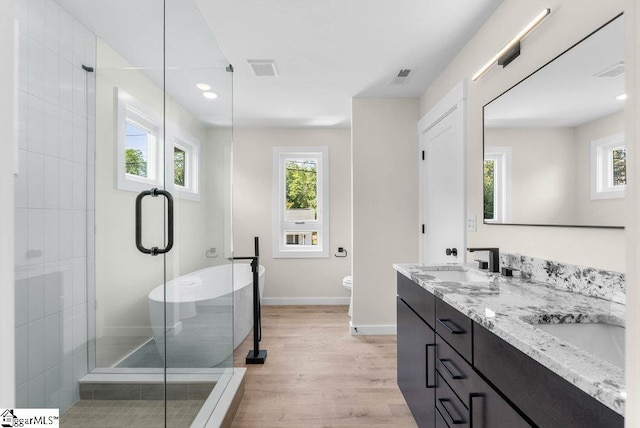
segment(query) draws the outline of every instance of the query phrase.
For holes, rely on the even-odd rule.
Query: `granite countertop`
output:
[[[395,269],[490,331],[618,413],[624,416],[626,396],[624,370],[535,327],[532,323],[551,323],[602,322],[623,326],[625,321],[625,305],[594,297],[560,290],[539,282],[480,271],[467,265],[455,264],[444,265],[394,264]],[[491,282],[448,282],[438,281],[428,272],[436,270],[462,270],[468,270],[489,278]]]

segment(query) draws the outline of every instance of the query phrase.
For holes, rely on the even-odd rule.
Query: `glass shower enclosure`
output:
[[[111,420],[121,418],[148,426],[206,425],[233,373],[233,270],[231,261],[232,68],[220,50],[211,30],[193,0],[21,0],[19,7],[19,170],[16,182],[16,361],[17,407],[59,408],[62,426],[86,423],[102,427],[100,415]]]

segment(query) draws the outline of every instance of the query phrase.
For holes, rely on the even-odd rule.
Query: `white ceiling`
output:
[[[575,127],[620,111],[624,108],[624,102],[615,98],[626,90],[624,75],[613,78],[595,77],[599,73],[615,64],[624,61],[624,19],[620,17],[573,48],[486,106],[484,111],[485,127]]]
[[[166,73],[166,87],[168,94],[211,126],[230,124],[231,96],[230,76],[223,70],[227,61],[233,65],[233,124],[242,127],[350,127],[352,97],[419,97],[429,85],[482,25],[502,0],[241,0],[166,0],[166,67],[173,68]],[[135,66],[141,68],[161,86],[163,81],[162,64],[162,0],[56,0]],[[255,77],[247,62],[251,59],[270,59],[275,61],[280,75],[276,77]],[[211,84],[220,97],[212,101],[205,100],[194,85],[203,81]],[[405,85],[391,85],[399,70],[406,68],[413,70]]]

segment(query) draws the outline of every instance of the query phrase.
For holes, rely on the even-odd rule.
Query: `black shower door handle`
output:
[[[168,191],[155,188],[142,192],[136,197],[135,216],[135,224],[136,246],[139,251],[145,254],[149,254],[153,256],[160,254],[168,253],[173,248],[174,234],[173,201],[173,197]],[[159,194],[165,197],[167,201],[167,218],[168,222],[167,227],[167,233],[168,237],[166,247],[161,249],[157,247],[147,248],[142,245],[142,200],[147,196],[157,197]]]

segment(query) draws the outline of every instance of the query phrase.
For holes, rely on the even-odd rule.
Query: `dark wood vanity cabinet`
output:
[[[401,274],[398,274],[397,322],[398,384],[419,426],[440,428],[467,427],[473,428],[580,427],[623,428],[624,418],[539,363],[529,357]]]

